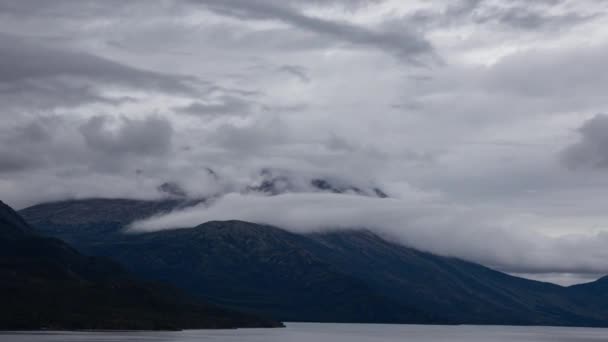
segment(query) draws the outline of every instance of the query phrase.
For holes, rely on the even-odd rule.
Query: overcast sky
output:
[[[280,201],[240,195],[228,195],[213,212],[204,211],[166,218],[163,224],[172,226],[229,216],[277,224],[296,230],[363,223],[396,235],[415,247],[477,261],[514,273],[566,283],[593,278],[608,273],[608,76],[608,3],[604,0],[464,0],[460,1],[342,0],[296,0],[70,1],[0,0],[0,198],[18,208],[49,200],[78,197],[159,197],[158,184],[175,181],[192,196],[205,196],[248,184],[264,167],[381,186],[393,199],[356,199],[314,194],[288,195]],[[168,228],[153,222],[147,227]],[[279,204],[286,215],[276,215]]]

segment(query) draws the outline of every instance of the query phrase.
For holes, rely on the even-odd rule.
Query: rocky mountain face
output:
[[[139,280],[126,271],[118,264],[105,258],[85,256],[59,239],[46,237],[34,231],[20,216],[4,203],[0,202],[0,330],[65,329],[143,329],[147,330],[197,328],[265,327],[280,326],[278,322],[220,308],[186,295],[182,291],[159,283]]]
[[[294,234],[279,228],[238,221],[210,222],[191,228],[136,234],[123,232],[127,222],[125,214],[113,215],[114,200],[96,200],[83,203],[79,201],[62,202],[31,207],[21,212],[28,222],[47,234],[65,239],[92,255],[108,256],[120,261],[132,272],[152,280],[165,281],[215,303],[288,321],[361,322],[546,325],[608,326],[608,305],[606,280],[570,288],[515,277],[469,262],[434,255],[389,242],[366,230],[340,231],[302,235]],[[145,208],[148,215],[156,204],[145,202],[130,206],[129,215],[134,218],[142,218],[135,208]],[[90,215],[95,209],[104,215]]]

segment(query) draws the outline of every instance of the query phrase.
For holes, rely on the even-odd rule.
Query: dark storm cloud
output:
[[[191,0],[202,5],[210,10],[221,15],[231,16],[236,18],[250,20],[276,20],[295,27],[322,35],[328,36],[357,45],[373,47],[391,52],[401,59],[410,62],[418,64],[430,56],[434,56],[434,47],[419,33],[413,32],[403,28],[399,31],[378,31],[344,22],[328,20],[303,14],[292,6],[287,6],[284,2],[255,0]]]
[[[99,82],[130,87],[139,89],[154,90],[173,93],[196,93],[191,84],[198,81],[193,77],[172,75],[138,69],[87,53],[52,47],[34,40],[0,33],[0,91],[9,92],[16,87],[19,92],[33,83],[32,90],[39,90],[40,84],[34,82],[38,80],[51,81],[63,84],[67,87],[77,87],[68,82],[74,79],[81,81]],[[89,88],[82,88],[89,97],[94,97],[95,93]]]
[[[109,127],[111,123],[109,117],[99,116],[95,116],[90,119],[80,127],[80,131],[85,140],[86,144],[91,150],[101,152],[108,155],[115,156],[125,155],[146,156],[154,156],[163,155],[171,151],[173,130],[170,122],[160,117],[152,116],[142,119],[131,119],[124,117],[120,119],[120,123],[118,128],[113,130]]]
[[[562,153],[562,162],[567,166],[574,169],[582,167],[601,168],[608,168],[608,115],[604,114],[598,114],[587,121],[577,130],[580,135],[579,141],[567,147]]]

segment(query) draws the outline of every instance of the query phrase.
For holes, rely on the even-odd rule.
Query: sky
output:
[[[135,224],[137,229],[162,229],[197,225],[204,220],[237,218],[278,225],[296,232],[365,226],[417,248],[479,262],[513,274],[566,284],[590,280],[608,273],[608,213],[605,208],[608,186],[608,72],[608,3],[604,0],[446,0],[442,1],[358,0],[176,0],[172,1],[0,0],[0,198],[17,208],[59,199],[97,197],[162,198],[157,186],[170,181],[193,198],[226,194],[210,207],[200,207]],[[317,193],[308,188],[271,198],[238,191],[259,180],[262,169],[300,179],[316,177],[383,189],[390,199]]]

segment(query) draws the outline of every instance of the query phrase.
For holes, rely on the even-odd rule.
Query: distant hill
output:
[[[81,210],[82,203],[71,201],[31,207],[22,211],[25,218],[47,234],[67,239],[90,254],[108,256],[120,261],[133,272],[150,279],[168,282],[216,303],[289,321],[431,323],[469,324],[608,326],[608,305],[606,280],[571,288],[515,277],[466,261],[434,255],[389,242],[368,231],[359,230],[299,235],[274,227],[238,221],[211,222],[192,228],[137,234],[124,234],[125,221],[107,209],[117,205],[113,200],[95,200],[98,210],[105,213],[101,219],[93,219]]]
[[[281,325],[277,322],[219,308],[188,296],[172,287],[138,280],[125,271],[121,266],[104,258],[84,256],[61,240],[42,236],[35,232],[20,216],[4,203],[0,203],[0,330],[65,329],[141,329],[145,330],[199,328],[271,327]]]

